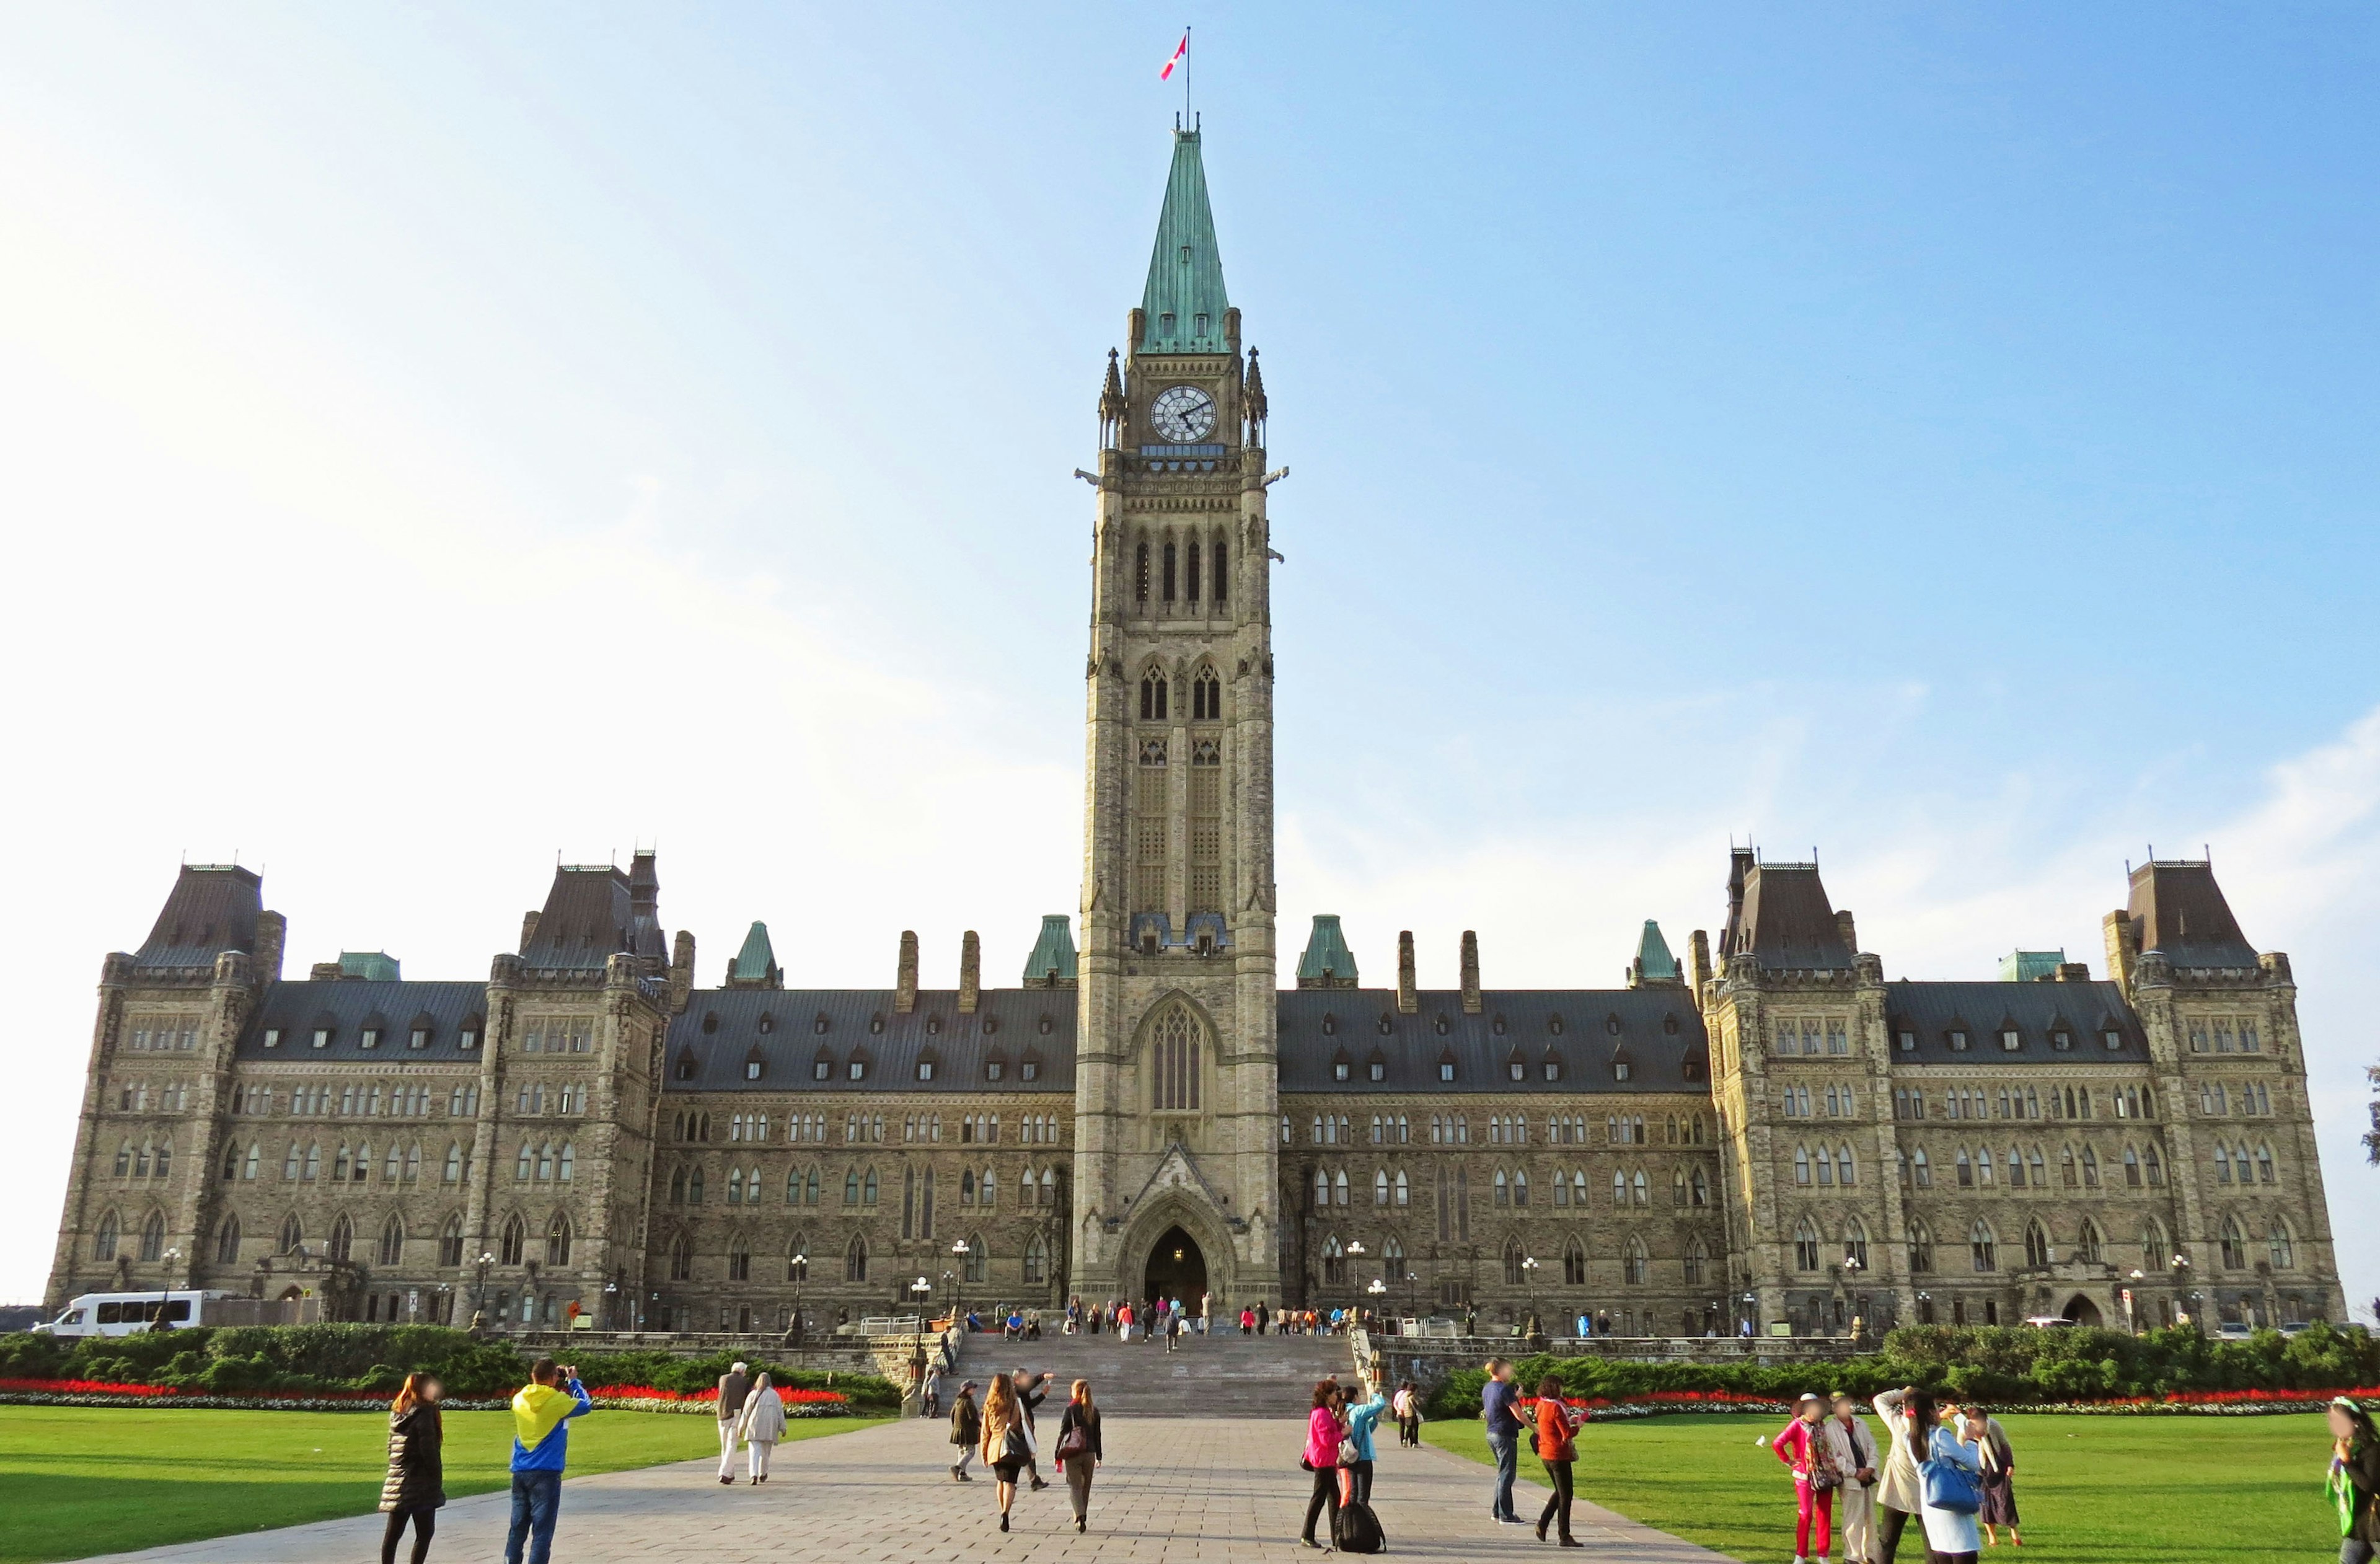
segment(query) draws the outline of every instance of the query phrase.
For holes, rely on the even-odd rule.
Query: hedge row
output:
[[[465,1331],[437,1326],[333,1324],[293,1327],[202,1327],[120,1337],[67,1340],[29,1333],[0,1336],[0,1378],[70,1379],[161,1386],[189,1393],[222,1395],[363,1391],[393,1394],[409,1371],[434,1372],[456,1399],[505,1397],[526,1381],[528,1360],[507,1341],[477,1340]],[[589,1387],[634,1386],[686,1393],[710,1388],[734,1361],[730,1353],[689,1360],[656,1351],[577,1353],[572,1360]],[[858,1409],[892,1409],[899,1405],[901,1392],[881,1376],[789,1368],[762,1362],[752,1364],[786,1388],[840,1390]]]
[[[1534,1356],[1519,1361],[1519,1379],[1532,1388],[1548,1374],[1561,1381],[1566,1395],[1621,1402],[1657,1392],[1727,1392],[1790,1402],[1805,1391],[1842,1391],[1864,1398],[1905,1384],[1925,1386],[1996,1404],[2059,1404],[2202,1392],[2267,1390],[2335,1390],[2380,1383],[2380,1341],[2360,1326],[2342,1330],[2317,1322],[2293,1340],[2265,1330],[2245,1340],[2217,1340],[2182,1326],[2137,1335],[2102,1329],[1915,1327],[1893,1331],[1880,1352],[1832,1361],[1778,1364],[1633,1363],[1589,1357]],[[1427,1410],[1438,1417],[1477,1417],[1485,1374],[1476,1366],[1456,1371],[1431,1395]],[[1376,1344],[1393,1356],[1393,1338]]]

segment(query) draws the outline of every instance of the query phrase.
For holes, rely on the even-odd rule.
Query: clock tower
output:
[[[1087,680],[1087,734],[1076,1103],[1074,1277],[1083,1296],[1178,1294],[1194,1307],[1201,1291],[1238,1303],[1281,1297],[1271,661],[1262,378],[1226,294],[1196,131],[1179,129],[1142,303],[1130,312],[1122,363],[1112,350],[1099,406],[1100,441]]]

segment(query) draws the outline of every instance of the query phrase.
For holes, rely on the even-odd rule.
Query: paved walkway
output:
[[[686,1462],[568,1481],[553,1552],[560,1564],[662,1559],[696,1564],[865,1564],[900,1560],[1283,1560],[1307,1555],[1295,1543],[1311,1479],[1297,1468],[1304,1426],[1294,1420],[1193,1419],[1117,1420],[1106,1433],[1107,1459],[1093,1491],[1089,1534],[1075,1534],[1062,1483],[1018,1496],[1010,1534],[998,1533],[992,1483],[953,1484],[947,1475],[946,1425],[918,1418],[781,1447],[768,1485],[719,1486],[713,1461]],[[1382,1440],[1374,1502],[1394,1555],[1411,1558],[1478,1559],[1553,1552],[1523,1526],[1498,1526],[1488,1518],[1490,1470],[1438,1449],[1401,1450]],[[214,1564],[325,1564],[375,1558],[382,1519],[374,1515],[108,1557]],[[1722,1557],[1583,1503],[1574,1519],[1597,1564],[1727,1564]],[[431,1560],[480,1563],[501,1558],[509,1499],[502,1493],[455,1500],[442,1511]],[[1524,1485],[1518,1497],[1529,1509],[1543,1492]]]

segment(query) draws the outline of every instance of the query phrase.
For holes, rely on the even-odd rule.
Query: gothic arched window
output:
[[[2247,1263],[2244,1235],[2236,1218],[2227,1216],[2220,1230],[2218,1248],[2221,1266],[2227,1269],[2243,1269]]]
[[[1135,600],[1146,604],[1149,597],[1150,576],[1149,544],[1144,540],[1136,544],[1134,570],[1134,589]]]
[[[1586,1282],[1586,1257],[1585,1250],[1577,1239],[1573,1237],[1566,1244],[1563,1258],[1563,1279],[1566,1286],[1584,1286]]]
[[[690,1242],[686,1234],[681,1231],[673,1238],[669,1253],[669,1276],[674,1282],[690,1280],[692,1254]]]
[[[1201,1105],[1201,1040],[1199,1024],[1185,1006],[1175,1003],[1160,1017],[1152,1032],[1153,1106],[1159,1111],[1197,1111]]]
[[[1163,600],[1170,603],[1176,600],[1177,549],[1174,542],[1168,540],[1162,547],[1161,596]]]
[[[334,1220],[325,1245],[325,1256],[335,1261],[346,1261],[350,1258],[353,1245],[353,1224],[347,1216],[342,1212]]]
[[[2102,1232],[2092,1219],[2085,1218],[2082,1223],[2078,1238],[2076,1257],[2084,1263],[2095,1265],[2104,1263],[2104,1242]]]
[[[1644,1286],[1649,1279],[1649,1255],[1641,1238],[1632,1235],[1625,1242],[1622,1259],[1623,1280],[1628,1286]]]
[[[2268,1229],[2268,1253],[2271,1265],[2277,1269],[2288,1269],[2293,1267],[2293,1248],[2289,1230],[2282,1219],[2275,1217]]]
[[[1526,1279],[1526,1270],[1524,1264],[1524,1255],[1516,1241],[1508,1239],[1501,1255],[1503,1280],[1506,1286],[1521,1286]]]
[[[1820,1234],[1814,1222],[1805,1216],[1797,1226],[1794,1247],[1796,1269],[1803,1271],[1816,1271],[1819,1267]]]
[[[868,1247],[864,1235],[855,1235],[846,1248],[845,1262],[845,1279],[847,1282],[864,1283],[868,1279]]]
[[[402,1263],[405,1231],[401,1217],[392,1213],[384,1223],[378,1248],[378,1263],[384,1267],[393,1267]]]
[[[1978,1273],[1988,1273],[1997,1269],[1995,1235],[1986,1221],[1979,1219],[1972,1226],[1970,1238],[1972,1268]]]
[[[1168,717],[1168,682],[1161,673],[1152,670],[1144,674],[1140,685],[1139,700],[1141,719],[1145,721],[1165,721]]]
[[[290,1213],[285,1219],[280,1231],[278,1252],[285,1255],[295,1255],[303,1244],[303,1231],[300,1219],[295,1213]]]
[[[1186,545],[1185,570],[1185,597],[1187,601],[1195,604],[1199,601],[1201,583],[1201,546],[1195,539]]]
[[[548,1267],[565,1267],[570,1261],[572,1239],[572,1226],[567,1214],[557,1211],[550,1220],[545,1236],[545,1262]]]
[[[2052,1250],[2047,1233],[2040,1222],[2036,1220],[2028,1223],[2025,1238],[2027,1266],[2034,1268],[2046,1268],[2050,1265]]]
[[[1194,719],[1203,721],[1220,720],[1221,685],[1211,668],[1201,668],[1194,681]]]
[[[462,1262],[463,1243],[463,1228],[459,1216],[449,1218],[441,1231],[439,1242],[439,1265],[443,1267],[459,1267]]]
[[[224,1265],[237,1264],[241,1239],[241,1225],[237,1213],[226,1215],[219,1230],[217,1247],[217,1263]]]
[[[516,1266],[524,1263],[526,1244],[526,1226],[521,1218],[516,1214],[508,1218],[502,1231],[498,1255],[499,1263],[505,1266]]]

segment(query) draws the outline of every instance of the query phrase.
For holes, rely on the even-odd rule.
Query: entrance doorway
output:
[[[2096,1328],[2103,1325],[2103,1315],[2099,1308],[2088,1297],[2078,1294],[2070,1301],[2063,1311],[2063,1316],[2082,1327]]]
[[[1187,1309],[1195,1313],[1208,1285],[1206,1262],[1199,1245],[1178,1225],[1166,1231],[1153,1246],[1145,1268],[1145,1288],[1148,1295],[1180,1299]]]

